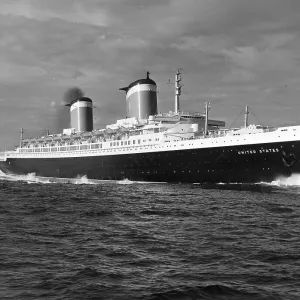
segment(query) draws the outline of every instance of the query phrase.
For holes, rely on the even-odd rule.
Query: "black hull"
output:
[[[118,180],[127,179],[135,181],[170,182],[203,183],[239,183],[270,182],[281,176],[289,176],[294,173],[300,173],[300,164],[298,160],[300,156],[300,142],[296,141],[275,143],[221,147],[146,153],[126,154],[103,156],[48,158],[9,158],[5,161],[0,161],[0,168],[4,173],[8,173],[21,175],[33,173],[37,176],[67,178],[73,178],[85,176],[90,179],[109,180]]]

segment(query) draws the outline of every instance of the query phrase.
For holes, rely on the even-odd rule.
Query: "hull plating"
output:
[[[300,164],[298,160],[300,156],[300,141],[294,142],[283,142],[279,143],[221,147],[215,148],[195,149],[147,153],[104,156],[93,156],[70,158],[66,157],[58,158],[9,158],[5,161],[0,161],[0,168],[4,173],[23,174],[34,173],[38,176],[69,178],[74,178],[78,176],[86,176],[90,179],[115,180],[129,179],[139,181],[173,182],[210,183],[225,182],[252,182],[271,181],[281,176],[288,176],[294,173],[300,173]]]

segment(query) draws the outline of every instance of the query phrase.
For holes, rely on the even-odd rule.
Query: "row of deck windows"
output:
[[[131,140],[133,141],[127,140],[129,141],[111,142],[110,145],[111,147],[118,146],[129,145],[133,144],[131,145],[135,145],[137,141],[137,144],[140,144],[140,140]]]
[[[74,145],[62,146],[46,147],[24,148],[20,149],[20,152],[23,153],[45,152],[69,151],[85,150],[90,149],[99,149],[104,148],[102,144],[96,143],[98,144],[94,144]],[[126,146],[135,145],[139,145],[141,144],[141,140],[129,140],[127,141],[120,141],[110,142],[110,147]],[[159,141],[159,138],[156,138],[155,141]],[[149,138],[149,142],[153,141]],[[147,140],[143,140],[143,142],[147,142]]]
[[[110,142],[110,147],[123,146],[127,146],[141,144],[141,140],[130,140],[126,141],[122,141]],[[142,141],[143,143],[155,141],[159,141],[159,138],[158,138],[151,140],[153,139],[144,140]]]
[[[100,149],[102,148],[102,144],[93,144],[89,145],[87,144],[85,145],[76,145],[53,147],[46,147],[28,148],[24,148],[20,149],[20,152],[23,153],[46,152],[50,152],[65,151],[73,151],[91,149]]]

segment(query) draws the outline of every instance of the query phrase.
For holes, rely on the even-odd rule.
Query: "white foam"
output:
[[[81,177],[77,177],[76,179],[70,179],[70,181],[69,182],[73,184],[80,184],[78,185],[85,184],[98,184],[101,182],[96,183],[98,182],[95,180],[89,180],[86,175],[85,175]]]
[[[287,177],[279,177],[274,181],[273,181],[269,184],[281,187],[300,187],[300,174],[292,174],[291,176]]]
[[[103,180],[89,179],[86,175],[81,177],[79,176],[75,178],[66,178],[48,177],[44,177],[36,176],[34,172],[26,175],[19,175],[5,174],[0,169],[0,180],[15,181],[24,181],[30,184],[33,183],[54,184],[55,183],[66,183],[78,185],[97,185],[107,183],[111,183],[123,185],[140,184],[155,184],[153,183],[162,184],[168,182],[157,182],[137,181],[133,181],[126,179],[118,181],[114,180]]]
[[[130,179],[124,179],[116,182],[118,183],[116,184],[121,184],[125,185],[129,184],[133,184],[135,182],[128,180]]]
[[[36,176],[35,173],[31,173],[24,175],[19,175],[7,174],[3,173],[0,169],[0,179],[8,181],[24,181],[28,183],[28,184],[37,183],[49,184],[60,183],[82,184],[99,184],[103,182],[104,181],[94,180],[90,180],[85,176],[74,178],[73,179],[69,178],[44,177]]]
[[[35,175],[35,173],[31,173],[24,175],[18,175],[6,174],[1,171],[0,172],[0,178],[9,181],[24,181],[30,184],[31,183],[51,183],[49,179],[50,178],[40,178]]]

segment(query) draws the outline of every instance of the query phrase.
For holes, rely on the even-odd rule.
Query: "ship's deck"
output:
[[[163,134],[148,136],[148,140],[143,136],[139,136],[135,141],[131,139],[126,141],[120,140],[113,140],[102,143],[72,144],[65,144],[60,146],[40,145],[18,148],[14,151],[6,151],[4,159],[15,157],[68,157],[91,156],[104,156],[142,153],[171,151],[193,149],[199,149],[225,147],[250,145],[300,140],[300,126],[289,126],[291,127],[271,128],[244,128],[240,130],[230,131],[211,132],[206,136],[193,136],[189,138],[173,140]],[[170,136],[176,137],[172,132]]]

